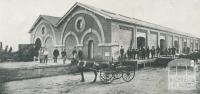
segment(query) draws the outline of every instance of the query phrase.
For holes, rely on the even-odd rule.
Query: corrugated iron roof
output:
[[[58,21],[59,21],[61,17],[50,16],[46,15],[42,15],[40,16],[49,22],[53,25],[56,25]]]
[[[176,30],[175,30],[171,28],[166,27],[155,24],[145,21],[140,20],[135,18],[127,17],[129,16],[123,16],[125,15],[115,13],[105,10],[91,6],[80,3],[77,3],[77,5],[83,6],[91,9],[95,11],[96,12],[98,12],[102,14],[110,17],[111,19],[116,20],[117,20],[130,23],[139,25],[152,28],[155,29],[161,30],[163,31],[167,31],[172,33],[176,33],[188,36],[195,37],[197,37],[188,33],[183,32]]]
[[[52,25],[57,26],[63,21],[66,16],[70,14],[70,13],[75,7],[79,6],[87,9],[104,17],[112,20],[116,20],[129,23],[138,25],[146,27],[151,28],[158,30],[174,33],[180,34],[183,35],[193,37],[197,37],[188,33],[183,32],[176,30],[166,27],[155,24],[148,22],[144,21],[134,18],[129,17],[119,14],[115,13],[105,10],[91,6],[80,3],[76,2],[78,3],[75,3],[71,9],[62,17],[57,17],[45,15],[40,15],[39,20],[40,17],[43,18],[52,24]],[[35,24],[34,25],[36,24],[38,20],[37,20]]]
[[[29,31],[30,34],[35,27],[38,22],[42,19],[46,20],[48,22],[54,26],[56,25],[61,18],[61,17],[50,16],[46,15],[40,15],[34,23],[30,30]]]

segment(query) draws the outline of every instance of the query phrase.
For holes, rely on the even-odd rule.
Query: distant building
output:
[[[19,44],[18,46],[18,50],[21,51],[26,50],[24,49],[29,49],[34,47],[34,44]]]
[[[31,43],[39,46],[37,47],[44,47],[48,48],[50,54],[52,54],[54,49],[59,49],[60,53],[64,49],[66,49],[68,58],[70,57],[73,49],[76,45],[77,48],[82,48],[84,53],[85,57],[90,59],[95,58],[99,58],[103,59],[110,60],[112,56],[118,55],[119,46],[123,46],[126,50],[130,47],[137,49],[149,46],[149,48],[155,47],[155,48],[159,46],[163,51],[166,48],[174,46],[178,49],[179,53],[183,53],[183,48],[189,47],[193,51],[198,50],[200,46],[199,43],[200,43],[199,38],[186,33],[179,32],[175,30],[165,27],[147,22],[132,18],[121,15],[97,8],[80,3],[76,3],[63,17],[57,17],[42,15],[40,15],[31,28],[29,32],[31,37]]]

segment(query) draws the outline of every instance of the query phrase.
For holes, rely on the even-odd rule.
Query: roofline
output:
[[[28,33],[31,33],[37,24],[40,20],[41,19],[45,20],[46,21],[47,21],[47,23],[53,26],[55,25],[51,24],[51,22],[49,22],[49,21],[42,17],[42,15],[40,15],[34,23],[30,29]]]
[[[42,15],[39,15],[39,16],[31,27],[28,33],[31,33],[36,24],[37,24],[42,17]]]
[[[79,6],[84,8],[95,13],[104,17],[108,19],[111,19],[111,17],[102,13],[98,12],[97,12],[89,7],[85,6],[85,5],[78,2],[76,2],[64,16],[57,22],[56,27],[70,14],[77,6]]]
[[[62,23],[63,20],[78,6],[95,13],[96,14],[97,14],[106,18],[107,19],[109,19],[115,21],[119,21],[125,23],[131,24],[144,27],[156,30],[163,31],[168,33],[172,33],[188,37],[193,38],[200,38],[196,36],[194,36],[194,35],[179,31],[163,26],[159,25],[149,22],[133,18],[129,18],[132,19],[133,19],[143,22],[148,23],[149,25],[153,24],[151,25],[156,25],[154,26],[143,25],[136,22],[129,20],[131,21],[124,19],[117,19],[111,16],[107,15],[106,14],[101,12],[102,11],[98,11],[98,9],[94,8],[94,9],[91,7],[78,2],[76,2],[67,12],[65,15],[60,18],[56,24],[53,24],[53,26],[58,27],[60,23]],[[46,21],[52,25],[49,21],[43,18],[41,14],[34,23],[29,31],[29,33],[31,33],[33,29],[40,19],[42,18]],[[166,29],[168,28],[169,30],[165,30],[166,27]]]
[[[158,30],[159,31],[163,31],[167,33],[171,33],[184,36],[191,38],[199,38],[200,39],[199,37],[191,35],[190,37],[190,35],[178,33],[179,32],[175,30],[169,31],[165,30],[156,28],[149,26],[147,26],[135,23],[121,20],[115,19],[110,19],[113,21],[117,21],[125,23],[134,25],[144,27],[151,29]],[[164,27],[167,28],[169,27]],[[162,25],[161,27],[163,27]],[[169,29],[171,29],[170,27]],[[185,33],[184,31],[183,33]],[[173,33],[173,31],[174,31],[174,32]]]

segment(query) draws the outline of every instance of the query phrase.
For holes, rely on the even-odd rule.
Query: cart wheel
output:
[[[112,74],[114,75],[114,79],[120,79],[122,76],[123,72],[119,71],[116,71]]]
[[[123,80],[127,82],[131,81],[135,76],[135,70],[133,66],[133,68],[131,67],[126,67],[128,68],[124,69],[122,76]]]
[[[114,79],[114,77],[112,71],[107,70],[105,71],[101,71],[100,74],[100,79],[103,83],[107,84],[111,83]]]

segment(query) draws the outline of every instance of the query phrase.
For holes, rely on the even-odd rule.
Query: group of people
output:
[[[166,50],[164,50],[159,47],[155,48],[153,45],[151,49],[148,47],[142,47],[138,49],[136,49],[129,47],[127,51],[124,51],[124,49],[122,45],[120,49],[120,54],[119,58],[122,58],[119,60],[124,60],[125,58],[128,59],[143,59],[141,60],[153,58],[157,56],[158,57],[160,57],[161,54],[164,55],[168,56],[169,55],[173,57],[174,58],[175,58],[176,52],[177,51],[178,51],[175,47],[169,48],[171,47],[164,49]],[[41,63],[46,63],[47,65],[48,60],[48,56],[49,52],[48,52],[47,48],[40,48],[39,50],[38,59],[40,62]],[[74,49],[73,48],[71,55],[72,53],[73,58],[71,59],[76,60],[82,60],[84,57],[82,49],[77,49],[75,46]],[[54,56],[53,58],[55,63],[57,63],[57,61],[59,54],[59,50],[55,49],[53,52],[53,56]],[[61,53],[63,59],[63,63],[64,65],[67,59],[67,54],[65,48]]]
[[[164,55],[168,56],[169,55],[173,57],[174,59],[176,54],[176,52],[178,51],[175,47],[169,48],[171,47],[164,49],[166,50],[164,50],[159,47],[155,48],[153,45],[151,49],[148,47],[144,48],[146,47],[142,47],[138,49],[131,48],[131,46],[125,53],[123,46],[121,46],[120,51],[120,56],[123,56],[128,59],[143,59],[141,60],[153,58],[157,56],[158,57],[160,57],[161,54]]]
[[[73,59],[78,60],[83,60],[83,56],[84,57],[82,49],[77,49],[75,46],[72,52]]]
[[[49,52],[48,52],[47,48],[40,48],[38,54],[38,59],[40,63],[46,63],[47,65],[48,60],[48,56]]]
[[[49,53],[47,48],[40,48],[38,52],[38,59],[40,63],[44,63],[47,64],[48,63],[49,55],[48,57]],[[57,61],[59,54],[59,50],[57,49],[56,48],[53,52],[53,57],[54,63],[57,63]],[[67,54],[65,48],[61,53],[63,59],[63,63],[64,65],[67,58]]]
[[[49,54],[48,50],[45,48],[40,48],[38,52],[38,59],[40,63],[46,63],[47,64],[49,58],[48,54]],[[81,60],[83,59],[83,53],[81,49],[77,49],[77,47],[73,47],[75,48],[72,50],[71,56],[72,54],[72,59]],[[53,51],[53,55],[54,63],[57,63],[57,60],[59,55],[59,51],[60,50],[56,49]],[[67,59],[67,56],[66,49],[64,49],[61,53],[62,59],[63,59],[63,63],[64,65]]]

